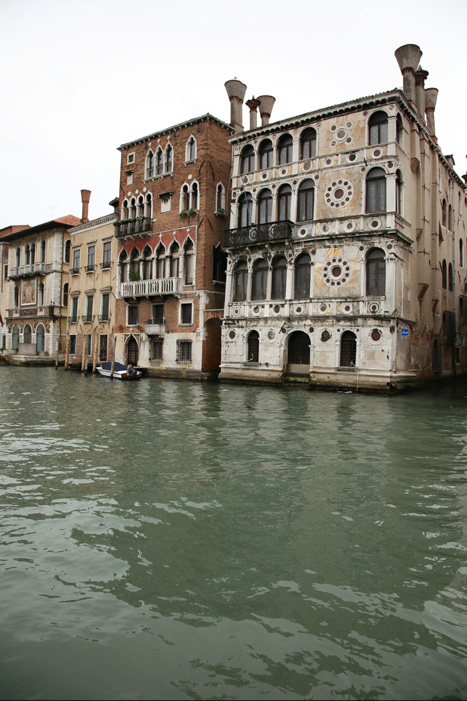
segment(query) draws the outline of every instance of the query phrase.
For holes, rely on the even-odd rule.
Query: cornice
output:
[[[116,221],[118,218],[116,214],[112,213],[103,217],[93,220],[84,223],[70,229],[68,233],[73,234],[83,231],[92,229],[110,222]]]

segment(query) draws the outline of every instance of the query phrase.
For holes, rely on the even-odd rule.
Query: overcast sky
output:
[[[120,144],[209,112],[229,123],[231,110],[223,83],[234,76],[247,85],[246,100],[253,95],[272,94],[276,99],[271,122],[338,103],[402,86],[402,77],[394,56],[395,49],[406,43],[418,44],[424,53],[420,65],[430,73],[425,86],[440,89],[435,117],[439,145],[445,154],[454,154],[458,174],[467,172],[467,116],[466,61],[467,0],[392,0],[386,3],[364,0],[220,2],[216,0],[173,0],[169,2],[142,0],[132,3],[121,0],[0,0],[1,116],[3,161],[0,208],[0,228],[12,224],[38,224],[66,214],[81,215],[80,189],[91,189],[90,219],[110,213],[109,201],[118,195]],[[243,123],[248,124],[247,107]]]

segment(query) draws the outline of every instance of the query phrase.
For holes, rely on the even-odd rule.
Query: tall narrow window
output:
[[[246,262],[242,261],[236,265],[233,276],[233,301],[245,301],[247,294],[247,287],[248,275],[247,266]]]
[[[123,282],[128,281],[129,276],[128,275],[127,254],[125,250],[123,250],[120,255],[119,257],[120,277],[120,281]]]
[[[88,322],[92,322],[93,318],[93,296],[89,294],[86,298],[86,312],[85,316],[84,321]]]
[[[46,242],[47,241],[43,240],[41,242],[41,262],[44,263],[45,263],[46,259]]]
[[[96,249],[94,245],[90,246],[88,246],[87,253],[87,266],[86,271],[90,272],[94,271],[95,265],[95,253]]]
[[[196,158],[196,142],[193,136],[190,136],[190,137],[187,143],[186,152],[186,160],[189,161],[194,161]]]
[[[182,187],[180,199],[180,213],[189,209],[189,187],[186,183]]]
[[[64,260],[67,264],[68,263],[70,262],[71,244],[71,240],[69,239],[65,242],[65,247]]]
[[[463,267],[464,265],[464,260],[463,245],[463,241],[461,238],[459,241],[459,263],[460,267]]]
[[[28,243],[25,248],[25,265],[29,265],[30,263],[30,247]]]
[[[222,183],[218,183],[216,190],[216,213],[225,213],[225,189]]]
[[[195,182],[193,182],[191,188],[191,209],[198,210],[199,208],[199,195],[198,184]]]
[[[16,266],[19,267],[21,262],[21,251],[20,247],[17,247],[16,250]]]
[[[298,192],[297,215],[297,221],[305,221],[313,219],[314,201],[314,182],[308,178],[300,184]]]
[[[264,259],[261,259],[256,261],[253,268],[252,285],[252,300],[262,300],[266,299],[267,279],[267,265]]]
[[[63,286],[62,305],[63,307],[67,307],[68,305],[69,283],[65,283]]]
[[[453,291],[454,287],[454,282],[453,267],[452,263],[449,263],[448,270],[448,287],[449,291]]]
[[[179,271],[179,257],[180,251],[178,243],[174,242],[170,250],[171,255],[170,264],[170,277],[174,278],[178,277]]]
[[[79,273],[80,267],[80,249],[74,249],[73,252],[73,256],[72,273],[76,273],[75,274]]]
[[[35,263],[35,256],[36,248],[35,243],[33,243],[31,244],[30,255],[31,259],[30,260],[31,265],[34,265]],[[65,262],[69,262],[69,258],[68,256],[68,261]]]
[[[159,244],[156,250],[156,275],[157,279],[161,279],[165,278],[165,249],[163,244]]]
[[[72,304],[71,305],[71,309],[70,322],[72,323],[76,323],[78,319],[78,298],[77,296],[73,296],[71,300]]]
[[[173,167],[173,150],[170,144],[168,144],[166,148],[165,165],[165,172],[168,173],[172,171]]]
[[[16,285],[15,284],[14,291],[14,304],[15,308],[18,308],[19,307],[20,295],[20,291],[18,286]]]
[[[402,145],[403,132],[403,124],[402,119],[400,114],[397,115],[396,124],[396,142],[401,145]]]
[[[278,144],[278,164],[281,165],[287,164],[292,162],[293,146],[293,140],[291,135],[285,134],[279,139]]]
[[[369,133],[369,138],[368,142],[370,146],[387,143],[388,139],[388,117],[386,113],[382,111],[378,111],[371,116],[368,123]]]
[[[259,362],[259,335],[257,331],[251,331],[248,336],[247,347],[247,362]]]
[[[386,269],[385,255],[383,249],[373,248],[368,254],[366,260],[366,292],[367,296],[381,296],[385,295]]]
[[[143,252],[143,279],[148,280],[152,279],[152,252],[149,246],[146,246]]]
[[[385,171],[381,168],[374,168],[369,171],[366,181],[366,213],[386,212],[386,180]]]
[[[272,266],[272,299],[278,300],[279,299],[285,299],[286,293],[286,286],[287,264],[284,256],[274,258]]]
[[[251,219],[252,211],[252,197],[250,193],[242,193],[238,200],[238,225],[240,228],[250,226],[252,223]]]
[[[152,219],[152,197],[150,193],[149,192],[146,196],[145,200],[144,209],[144,217],[148,219]],[[148,223],[151,224],[151,222]]]
[[[101,317],[100,321],[108,321],[109,319],[110,300],[110,296],[109,293],[104,293],[103,295],[102,293],[101,304]]]
[[[112,242],[108,241],[103,243],[103,256],[102,267],[105,268],[110,268],[111,266],[111,243]]]
[[[396,213],[401,214],[402,212],[402,178],[399,169],[396,174],[395,187],[395,201]]]
[[[268,223],[272,221],[272,194],[269,188],[261,191],[258,197],[258,224],[264,224]]]
[[[162,149],[159,147],[156,153],[156,162],[155,166],[156,170],[156,175],[161,175],[163,172],[163,156]]]
[[[30,344],[31,342],[31,326],[28,324],[26,324],[23,331],[23,339],[24,343]]]
[[[311,261],[309,255],[304,253],[297,257],[295,264],[295,298],[299,299],[302,298],[309,298],[310,294],[311,265]]]
[[[270,139],[264,139],[261,143],[259,147],[259,163],[260,169],[272,168],[273,164],[273,145]]]
[[[99,361],[104,363],[107,359],[108,336],[103,334],[99,336]]]
[[[38,283],[38,306],[43,306],[44,304],[44,295],[45,287],[43,282]]]
[[[254,166],[255,154],[253,146],[249,145],[242,150],[241,159],[240,170],[242,174],[254,171]]]
[[[290,219],[292,191],[291,185],[284,185],[279,188],[278,194],[278,221],[285,221]]]
[[[442,286],[443,289],[447,289],[447,265],[445,260],[443,260],[440,267],[441,268]]]
[[[445,227],[447,227],[447,203],[445,199],[443,199],[442,204],[442,225]]]
[[[184,262],[185,284],[189,285],[193,284],[194,280],[194,257],[193,242],[188,238],[184,246]]]
[[[19,345],[19,329],[18,325],[14,325],[12,331],[12,348],[13,350],[17,350]]]
[[[314,158],[316,155],[316,132],[314,128],[308,128],[301,132],[300,139],[300,159]]]
[[[154,176],[154,155],[152,151],[153,150],[150,150],[147,155],[146,162],[146,178],[150,178]]]
[[[356,367],[356,357],[357,341],[356,336],[353,332],[347,331],[342,334],[341,341],[340,367]]]
[[[44,351],[45,347],[45,330],[43,325],[39,324],[36,329],[36,352],[39,353]]]

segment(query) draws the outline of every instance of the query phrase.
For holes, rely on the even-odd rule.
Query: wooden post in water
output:
[[[96,370],[97,360],[98,342],[98,336],[96,332],[94,335],[94,345],[93,358],[92,373],[95,374]]]
[[[81,372],[85,371],[86,361],[86,336],[83,331],[83,342],[82,353],[81,368]]]
[[[70,341],[70,336],[71,335],[67,334],[66,344],[65,355],[65,363],[64,368],[66,372],[68,369],[69,361]]]
[[[114,334],[112,331],[111,342],[111,374],[110,376],[113,381],[114,370],[115,356],[115,341]]]

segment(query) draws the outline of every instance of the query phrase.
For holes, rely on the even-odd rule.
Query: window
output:
[[[38,306],[43,306],[44,302],[44,296],[45,288],[44,283],[40,282],[38,286]]]
[[[45,330],[43,325],[39,324],[36,329],[36,351],[37,353],[44,352],[45,348]]]
[[[63,286],[62,304],[63,308],[68,306],[68,302],[69,284],[67,283],[66,282]]]
[[[374,248],[368,254],[366,260],[366,296],[385,296],[385,291],[386,265],[384,252],[382,249]]]
[[[149,246],[145,246],[143,253],[143,280],[148,280],[152,279],[152,252]]]
[[[396,174],[395,189],[395,201],[396,213],[401,214],[402,212],[402,177],[399,169]]]
[[[181,212],[185,210],[185,211],[189,209],[189,187],[186,183],[182,187],[180,201],[180,210]]]
[[[152,308],[152,312],[153,316],[152,321],[155,324],[163,324],[164,322],[164,304],[155,304]]]
[[[31,265],[34,265],[35,263],[35,252],[36,248],[34,243],[31,244],[30,254],[31,258],[30,261]],[[69,262],[68,260],[67,262]]]
[[[163,156],[162,149],[159,147],[156,153],[155,165],[156,171],[156,175],[161,175],[163,172]]]
[[[190,363],[192,359],[192,345],[191,341],[177,341],[177,362],[184,363]]]
[[[127,154],[127,164],[133,164],[135,161],[135,154],[134,152],[132,153]]]
[[[18,325],[14,325],[12,331],[12,350],[17,350],[19,346],[19,329]]]
[[[292,162],[293,140],[291,135],[286,134],[281,137],[278,142],[278,164],[281,165],[287,164]]]
[[[299,299],[302,298],[307,298],[310,296],[311,262],[309,255],[304,253],[297,257],[295,264],[295,298]]]
[[[219,244],[218,246],[213,246],[213,281],[224,282],[226,281],[227,257],[225,252],[224,252]]]
[[[85,352],[87,356],[90,356],[92,352],[92,336],[91,334],[87,334],[86,336],[85,334]]]
[[[170,252],[170,277],[177,278],[179,274],[179,259],[180,251],[178,243],[174,242],[171,247]]]
[[[41,242],[41,261],[43,264],[46,260],[46,242],[47,241],[43,240]]]
[[[273,164],[273,156],[274,154],[273,149],[273,145],[270,139],[266,139],[261,142],[259,149],[259,155],[260,169],[272,168]]]
[[[26,245],[25,250],[25,264],[28,265],[30,264],[30,249],[29,245]]]
[[[85,322],[92,322],[93,318],[93,296],[89,294],[86,298],[86,311],[85,316],[83,320]]]
[[[108,335],[100,335],[99,338],[99,361],[104,362],[107,360]]]
[[[101,303],[101,316],[100,321],[108,321],[109,319],[110,294],[108,293],[104,293],[102,294]]]
[[[29,344],[31,343],[31,326],[28,324],[26,324],[23,331],[23,342]]]
[[[187,143],[186,150],[186,160],[187,162],[196,160],[196,141],[194,137],[192,136],[191,135]]]
[[[366,213],[386,212],[386,178],[384,170],[381,168],[374,168],[369,171],[366,181]]]
[[[397,115],[396,124],[396,142],[401,145],[402,145],[403,132],[403,124],[402,119],[400,114]]]
[[[194,281],[194,257],[193,242],[188,238],[184,246],[184,263],[185,285],[192,285]]]
[[[199,191],[197,182],[193,182],[191,186],[191,196],[190,200],[191,209],[198,210],[199,208]]]
[[[192,325],[193,321],[193,306],[191,302],[189,303],[180,303],[180,323],[183,324]]]
[[[120,255],[119,257],[120,279],[121,282],[124,282],[128,280],[127,265],[127,254],[125,250],[122,250]]]
[[[14,292],[14,304],[15,308],[19,308],[20,292],[19,287],[15,285]]]
[[[73,249],[73,254],[72,273],[74,274],[78,274],[80,269],[80,251],[79,249],[75,249],[74,251]]]
[[[447,289],[447,265],[445,260],[443,260],[440,267],[441,267],[442,287],[443,289]]]
[[[69,337],[69,352],[72,356],[76,354],[76,335],[72,333]]]
[[[146,158],[146,178],[152,178],[154,175],[154,155],[151,149],[149,151]]]
[[[291,185],[284,185],[279,188],[278,194],[278,215],[277,217],[278,221],[286,221],[290,219],[291,206],[292,190]]]
[[[163,244],[159,244],[156,250],[156,275],[157,279],[163,279],[165,276],[165,249]]]
[[[170,144],[168,144],[166,148],[165,159],[165,172],[168,173],[172,171],[173,167],[173,150]]]
[[[75,323],[77,322],[78,316],[78,297],[74,296],[73,296],[71,300],[71,311],[70,322]]]
[[[454,282],[453,267],[452,263],[449,263],[448,270],[448,287],[449,291],[453,291],[454,287]]]
[[[314,182],[309,179],[302,181],[299,187],[298,192],[297,215],[297,221],[304,221],[313,219],[314,201]]]
[[[139,269],[139,261],[138,263],[139,254],[138,250],[135,246],[130,253],[129,273],[130,281],[135,281],[135,282],[140,280]]]
[[[370,146],[387,143],[388,139],[388,117],[386,113],[382,111],[378,111],[371,116],[368,123],[369,131],[369,138],[368,142]]]
[[[271,293],[272,299],[285,299],[286,293],[286,287],[287,265],[286,260],[284,256],[274,258],[272,266],[272,291]]]
[[[340,366],[343,367],[356,367],[356,355],[357,341],[356,336],[353,332],[347,331],[342,334],[341,341]]]
[[[128,314],[128,321],[127,326],[137,325],[139,320],[139,307],[136,305],[131,306],[129,305],[127,310]]]
[[[247,266],[246,262],[242,261],[236,265],[233,276],[233,301],[246,301],[248,275]]]
[[[255,363],[259,363],[259,335],[257,331],[253,331],[248,335],[247,346],[247,362]]]
[[[225,214],[225,204],[226,206],[225,197],[225,189],[222,183],[218,183],[216,190],[216,212],[220,214]]]
[[[111,243],[112,242],[108,241],[103,243],[103,259],[102,266],[104,269],[112,267],[111,266]]]
[[[442,224],[445,228],[447,225],[447,203],[445,199],[443,199],[442,204]]]
[[[16,267],[19,267],[21,263],[21,251],[20,247],[17,247],[16,250]]]
[[[258,197],[258,224],[264,224],[268,223],[272,221],[272,194],[269,188],[261,191]]]
[[[252,197],[250,193],[242,193],[238,200],[238,225],[241,229],[243,227],[251,226]]]
[[[64,261],[67,263],[71,262],[70,261],[71,247],[71,241],[69,238],[65,243]]]
[[[242,174],[254,171],[255,152],[253,146],[250,145],[245,147],[242,151],[240,159],[240,170],[241,174]]]
[[[463,267],[464,263],[463,245],[463,241],[461,238],[459,241],[459,263],[460,267]]]
[[[163,339],[159,337],[154,337],[150,344],[150,360],[159,361],[163,360]]]
[[[267,279],[267,265],[264,259],[256,260],[253,268],[252,285],[252,300],[262,300],[266,299]]]
[[[149,192],[146,196],[144,206],[144,213],[143,211],[144,216],[148,219],[152,219],[152,197],[150,193]],[[152,222],[149,222],[149,226],[152,228],[151,226]]]
[[[316,157],[316,147],[317,141],[316,132],[314,128],[308,128],[301,132],[300,141],[300,157],[303,161],[303,159],[312,158]]]
[[[448,212],[448,227],[450,231],[454,231],[454,222],[453,209],[451,205],[449,205]]]

